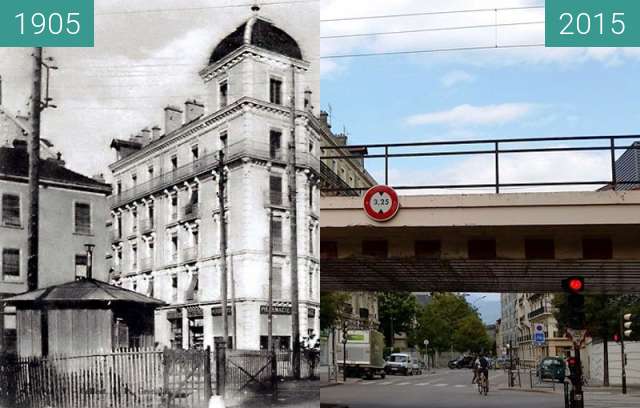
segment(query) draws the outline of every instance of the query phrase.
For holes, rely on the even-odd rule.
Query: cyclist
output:
[[[481,355],[477,360],[477,377],[479,381],[482,377],[484,374],[484,380],[486,388],[487,392],[488,391],[488,387],[489,373],[488,374],[489,363],[488,359],[483,355]]]

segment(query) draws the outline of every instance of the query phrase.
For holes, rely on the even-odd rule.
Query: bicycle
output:
[[[489,388],[488,379],[486,372],[484,370],[480,370],[479,377],[477,383],[478,387],[478,391],[480,395],[484,394],[486,396],[488,393]]]

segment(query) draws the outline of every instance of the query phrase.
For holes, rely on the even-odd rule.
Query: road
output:
[[[506,389],[506,374],[500,370],[490,372],[490,391],[488,396],[479,395],[476,387],[471,385],[472,373],[468,370],[452,370],[444,369],[432,374],[411,377],[395,376],[388,376],[384,379],[367,380],[351,379],[345,384],[321,389],[321,402],[329,407],[334,404],[351,408],[391,408],[395,407],[464,408],[484,407],[489,408],[564,408],[564,400],[559,388],[557,393],[547,392],[515,391]],[[599,392],[585,395],[586,408],[636,408],[640,406],[640,399],[623,398],[608,392]]]

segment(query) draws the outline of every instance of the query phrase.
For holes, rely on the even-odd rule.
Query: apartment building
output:
[[[302,337],[319,332],[320,267],[319,262],[319,203],[321,122],[314,116],[308,78],[310,65],[297,41],[269,20],[255,15],[217,43],[206,66],[200,71],[207,103],[189,99],[183,107],[169,106],[164,110],[164,131],[158,126],[144,129],[131,139],[114,139],[111,145],[117,154],[117,161],[111,165],[114,193],[111,199],[112,228],[111,279],[113,283],[165,301],[170,305],[157,310],[155,318],[156,342],[171,347],[194,348],[213,346],[215,339],[222,336],[223,312],[229,316],[229,344],[240,349],[262,349],[267,347],[269,270],[272,274],[273,300],[273,337],[277,348],[288,349],[292,344],[292,270],[297,269],[300,333]],[[226,311],[221,308],[221,267],[226,264],[228,294]],[[297,268],[292,268],[292,210],[295,203],[296,220]],[[220,253],[223,222],[226,229],[226,254]],[[223,207],[219,204],[221,176],[224,188]]]

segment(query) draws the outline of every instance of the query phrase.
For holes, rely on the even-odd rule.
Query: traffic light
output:
[[[617,342],[615,343],[620,343],[621,339],[619,334],[617,333],[616,332],[613,336],[613,341]]]
[[[572,356],[568,358],[567,363],[569,370],[569,378],[571,382],[575,385],[576,384],[579,377],[578,375],[577,362],[577,358]]]
[[[586,324],[586,320],[584,306],[584,297],[582,293],[584,289],[584,278],[580,277],[571,277],[562,281],[563,290],[568,293],[567,301],[569,312],[568,327],[572,329],[584,329]]]
[[[624,314],[623,317],[623,333],[625,338],[630,337],[632,333],[632,328],[631,330],[632,324],[631,318],[633,317],[632,314]]]

